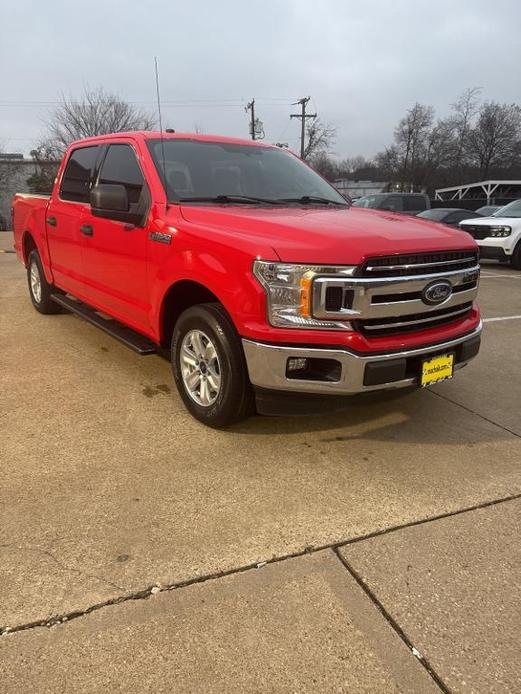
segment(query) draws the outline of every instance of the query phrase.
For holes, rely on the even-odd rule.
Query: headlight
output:
[[[278,263],[256,260],[253,266],[253,272],[267,293],[268,317],[270,324],[276,327],[306,328],[344,330],[352,330],[352,326],[346,321],[328,321],[315,319],[312,315],[312,284],[315,277],[319,275],[349,276],[353,274],[355,267],[341,266],[319,266]]]
[[[511,234],[512,230],[510,226],[497,225],[499,226],[493,226],[489,227],[490,237],[507,237]]]

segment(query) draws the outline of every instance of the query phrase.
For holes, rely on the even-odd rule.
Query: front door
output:
[[[82,241],[79,229],[79,221],[89,208],[91,180],[99,150],[99,146],[86,146],[72,150],[69,157],[57,192],[53,192],[45,219],[49,252],[55,283],[61,288],[72,293],[82,294],[84,286],[84,273],[82,265]]]
[[[111,219],[94,216],[89,205],[80,223],[84,275],[93,304],[136,329],[149,332],[149,300],[147,278],[147,225],[135,226]],[[118,184],[125,186],[131,211],[143,205],[143,199],[149,197],[145,181],[133,147],[126,143],[109,144],[95,183]]]

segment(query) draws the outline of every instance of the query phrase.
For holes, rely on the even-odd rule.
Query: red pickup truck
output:
[[[294,155],[275,146],[229,138],[154,132],[133,132],[90,138],[71,144],[62,162],[50,197],[17,194],[13,203],[15,248],[27,271],[31,302],[40,313],[76,312],[144,355],[169,348],[176,386],[188,410],[200,421],[213,426],[225,426],[254,413],[301,413],[356,393],[409,386],[426,386],[444,380],[469,362],[479,351],[481,323],[476,300],[479,277],[477,243],[467,233],[392,212],[354,208],[328,183]]]

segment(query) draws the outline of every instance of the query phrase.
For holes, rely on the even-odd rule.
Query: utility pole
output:
[[[318,114],[306,114],[306,106],[310,100],[309,96],[300,99],[292,105],[301,105],[301,114],[290,114],[290,119],[296,118],[301,120],[301,159],[304,159],[305,147],[305,123],[307,118],[316,118]]]
[[[250,111],[251,114],[250,119],[250,129],[251,139],[254,140],[256,139],[255,128],[255,99],[251,99],[253,100],[245,106],[245,112]]]

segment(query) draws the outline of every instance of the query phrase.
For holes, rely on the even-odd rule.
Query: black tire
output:
[[[29,255],[27,265],[27,277],[30,297],[33,305],[38,312],[48,315],[61,313],[61,306],[52,300],[51,295],[55,290],[53,286],[48,283],[45,276],[39,255],[37,250],[33,249]],[[40,296],[35,295],[35,290],[32,283],[31,278],[33,272],[38,273],[40,284]]]
[[[513,268],[517,270],[521,270],[521,241],[519,241],[516,246],[512,255],[511,260],[511,264]]]
[[[252,388],[248,377],[246,364],[241,342],[234,325],[224,308],[219,303],[207,303],[194,306],[184,311],[176,322],[172,339],[171,352],[171,360],[174,378],[180,395],[186,407],[195,418],[208,426],[218,428],[227,426],[240,421],[254,413],[254,400]],[[215,400],[206,406],[196,402],[197,393],[190,393],[183,377],[181,359],[181,351],[183,347],[183,340],[189,340],[194,331],[199,332],[210,341],[215,349],[216,357],[213,363],[217,368],[220,384],[219,390],[214,394]],[[211,371],[206,372],[204,379],[210,380]],[[198,361],[197,369],[203,368]],[[205,361],[204,369],[208,368]]]

